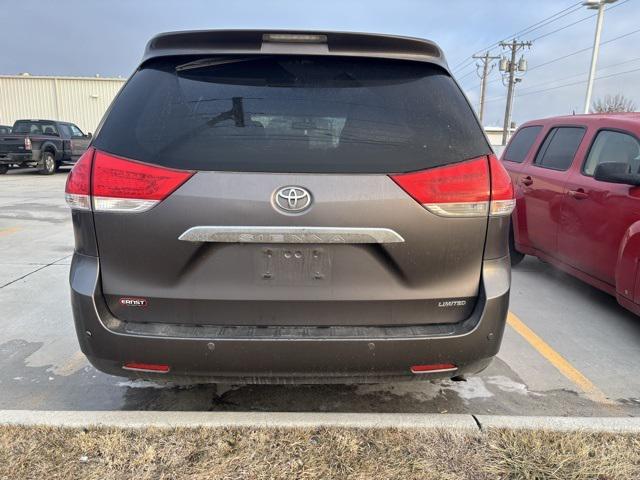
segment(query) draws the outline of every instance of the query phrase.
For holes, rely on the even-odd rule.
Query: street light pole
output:
[[[588,9],[596,9],[598,10],[594,43],[592,51],[591,65],[587,85],[587,89],[585,99],[584,113],[589,114],[593,88],[593,84],[596,70],[599,52],[601,32],[603,23],[604,13],[606,5],[614,2],[617,0],[587,0],[582,4],[587,6]]]

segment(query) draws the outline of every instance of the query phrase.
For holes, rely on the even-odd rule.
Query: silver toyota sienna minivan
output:
[[[514,202],[511,180],[494,155],[471,108],[453,77],[438,45],[422,39],[358,33],[238,30],[165,33],[150,40],[141,63],[110,107],[89,148],[67,178],[66,199],[72,210],[76,246],[70,273],[72,308],[81,349],[97,369],[114,375],[195,382],[373,382],[460,376],[481,371],[498,351],[507,315],[510,283],[508,244],[509,221]]]

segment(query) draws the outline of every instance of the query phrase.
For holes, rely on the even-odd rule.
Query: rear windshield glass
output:
[[[436,66],[414,62],[318,57],[274,57],[246,59],[197,59],[181,57],[149,63],[135,74],[117,98],[94,143],[95,147],[114,154],[146,162],[180,169],[268,172],[385,173],[415,171],[460,161],[490,153],[486,140],[466,100],[449,75]]]
[[[54,123],[43,121],[16,121],[12,129],[12,133],[22,134],[45,135],[58,135],[58,131]]]

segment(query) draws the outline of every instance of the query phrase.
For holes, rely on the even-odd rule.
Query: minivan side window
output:
[[[535,159],[534,164],[541,167],[562,171],[566,171],[570,167],[572,163],[578,148],[585,134],[585,128],[581,127],[556,127],[549,132],[542,145],[538,151]]]
[[[533,145],[538,135],[542,128],[542,126],[528,126],[520,129],[515,135],[509,144],[502,158],[504,160],[517,163],[522,163],[525,159],[529,151]]]
[[[616,131],[604,130],[598,133],[593,143],[583,167],[583,174],[587,176],[593,176],[598,165],[602,163],[619,162],[629,165],[631,173],[640,173],[640,142],[632,135]]]

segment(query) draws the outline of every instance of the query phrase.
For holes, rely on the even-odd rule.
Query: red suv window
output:
[[[534,163],[539,166],[546,168],[563,171],[567,170],[571,165],[580,144],[585,133],[585,128],[581,127],[556,127],[549,132],[537,154]]]
[[[517,163],[522,163],[525,159],[529,151],[535,142],[537,137],[543,126],[531,126],[522,128],[518,131],[509,144],[503,156],[503,160],[505,160]]]
[[[589,154],[583,168],[583,173],[588,176],[593,176],[596,168],[599,164],[610,162],[626,163],[630,168],[630,173],[640,173],[640,142],[632,135],[617,131],[603,130],[598,133],[590,149]]]

